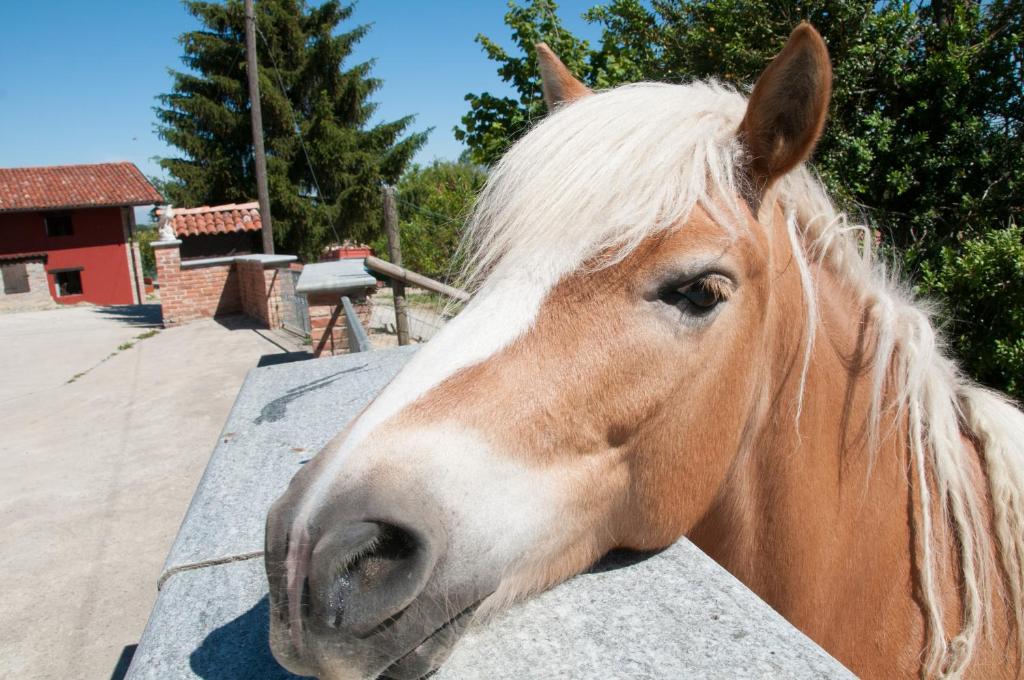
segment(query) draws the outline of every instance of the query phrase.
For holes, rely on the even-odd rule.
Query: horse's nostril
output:
[[[339,529],[324,536],[317,544],[311,557],[310,582],[310,602],[312,618],[321,625],[341,630],[360,637],[368,634],[397,617],[422,589],[435,560],[426,542],[411,531],[389,524],[374,522],[364,522]]]

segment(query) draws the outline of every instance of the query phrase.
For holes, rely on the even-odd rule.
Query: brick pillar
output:
[[[267,308],[267,325],[272,329],[280,328],[282,324],[282,295],[286,285],[283,279],[290,278],[288,263],[281,266],[274,266],[263,271],[265,285]]]
[[[243,256],[236,259],[235,264],[241,296],[242,310],[248,316],[270,327],[266,293],[266,283],[264,273],[263,264],[258,257],[249,257]]]
[[[264,324],[270,329],[281,328],[282,308],[283,278],[289,276],[288,271],[290,260],[274,261],[268,262],[266,256],[239,256],[236,261],[243,312]]]
[[[311,347],[315,349],[325,335],[327,326],[336,306],[340,303],[340,294],[309,294],[308,302],[311,330]],[[321,356],[327,356],[348,353],[348,342],[344,311],[339,316],[333,331],[327,339]],[[369,298],[377,288],[367,288],[361,291],[354,291],[347,293],[364,329],[368,331],[372,308]]]
[[[184,321],[185,290],[182,282],[180,252],[181,240],[159,241],[151,243],[154,252],[157,271],[157,277],[160,287],[160,295],[162,318],[164,326],[178,325]]]

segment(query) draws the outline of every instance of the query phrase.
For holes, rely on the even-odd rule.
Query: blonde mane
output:
[[[947,356],[927,310],[874,257],[870,229],[852,222],[834,206],[820,182],[803,165],[782,178],[772,192],[784,210],[805,293],[809,331],[804,364],[805,376],[817,322],[813,268],[826,267],[862,294],[874,326],[872,442],[879,441],[879,424],[905,418],[922,514],[918,530],[921,552],[921,586],[928,624],[925,670],[930,675],[958,676],[966,669],[989,618],[990,575],[997,574],[1015,617],[1020,649],[1024,646],[1024,415],[1003,397],[970,383]],[[467,255],[466,286],[483,289],[513,271],[528,269],[539,285],[548,287],[603,253],[614,252],[618,261],[649,236],[683,223],[698,204],[733,234],[744,226],[742,199],[749,192],[744,179],[745,151],[735,136],[747,104],[744,95],[714,82],[696,82],[685,85],[638,84],[601,92],[555,111],[515,144],[493,170],[468,225],[463,246]],[[936,540],[944,524],[951,529],[958,545],[963,604],[961,629],[948,641],[942,625],[944,613],[938,588]],[[991,513],[973,484],[962,432],[975,441],[986,476]]]

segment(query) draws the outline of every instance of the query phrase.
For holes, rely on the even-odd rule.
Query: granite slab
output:
[[[160,583],[171,574],[198,563],[222,560],[263,550],[263,524],[269,507],[283,491],[296,471],[342,429],[395,375],[416,350],[413,346],[252,369],[246,378],[166,560]]]
[[[268,604],[262,554],[264,514],[299,466],[342,429],[402,367],[416,349],[408,347],[253,369],[244,383],[166,563],[157,600],[126,678],[134,680],[199,678],[276,680],[294,677],[275,664],[267,645]],[[590,571],[470,629],[435,678],[442,680],[473,678],[847,678],[853,675],[685,539],[655,555],[614,554]]]
[[[685,538],[655,555],[618,553],[608,556],[591,570],[498,615],[494,620],[468,629],[434,680],[462,680],[468,678],[578,678],[582,679],[725,678],[854,678],[853,674]]]
[[[612,555],[592,570],[468,630],[433,680],[574,678],[579,680],[679,678],[778,678],[793,679],[850,678],[854,676],[685,539],[653,556]],[[269,609],[262,559],[255,558],[176,574],[164,586],[126,678],[130,680],[174,680],[181,679],[284,680],[296,677],[279,666],[270,654],[267,636]]]
[[[366,270],[363,258],[350,258],[333,261],[309,264],[305,265],[296,285],[296,293],[304,295],[316,293],[336,293],[340,295],[355,291],[361,291],[368,287],[375,287],[376,279]]]

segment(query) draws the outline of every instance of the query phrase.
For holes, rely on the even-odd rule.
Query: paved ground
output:
[[[150,610],[160,568],[242,380],[264,355],[278,355],[283,351],[265,332],[206,320],[175,329],[158,330],[156,306],[108,308],[72,308],[0,316],[0,584],[0,676],[28,680],[39,678],[110,679],[124,648],[137,642]]]
[[[59,305],[47,294],[38,298],[33,296],[17,295],[4,295],[0,296],[0,314],[17,313],[31,311],[36,311],[59,308]]]

